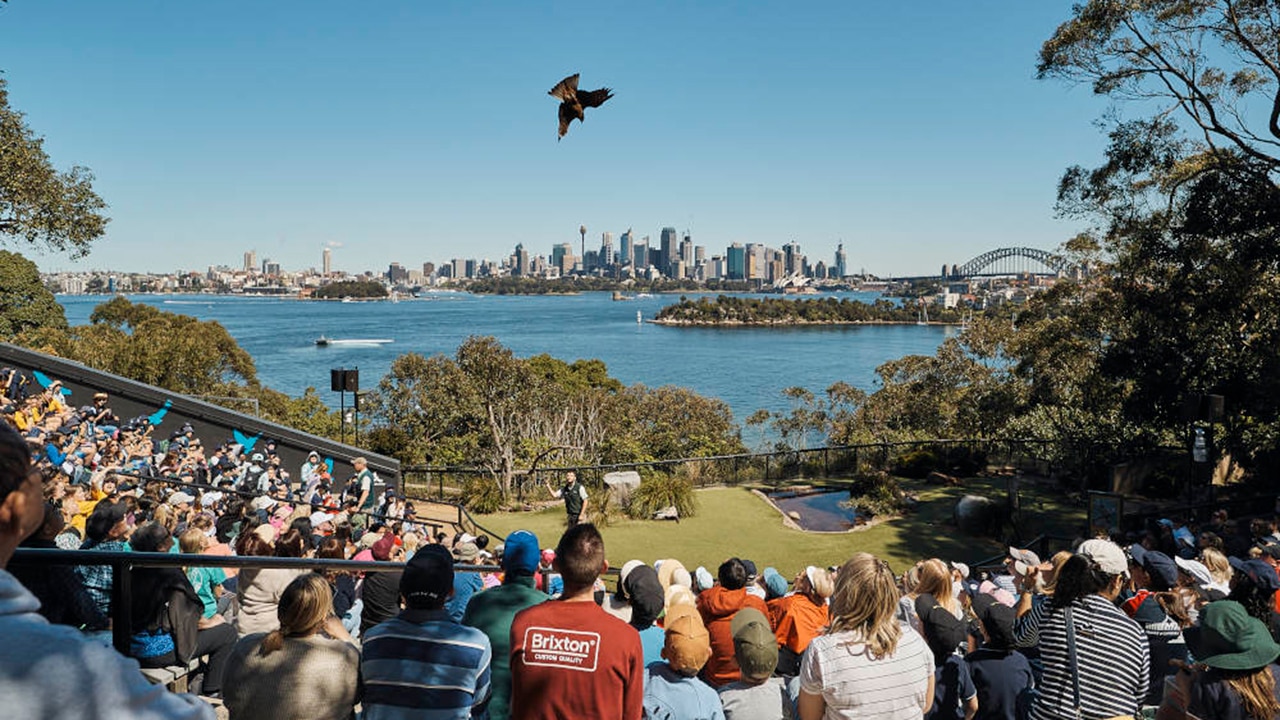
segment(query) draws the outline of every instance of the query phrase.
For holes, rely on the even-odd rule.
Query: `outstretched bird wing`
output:
[[[579,74],[575,73],[561,81],[550,90],[549,94],[564,101],[573,101],[577,92]]]
[[[577,91],[577,98],[582,107],[598,107],[613,96],[611,89],[607,88],[602,88],[597,90],[587,91]]]
[[[559,131],[558,136],[563,137],[566,133],[572,120],[577,117],[572,105],[568,102],[562,102],[559,108]]]

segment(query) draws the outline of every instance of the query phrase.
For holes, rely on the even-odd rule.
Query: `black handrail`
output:
[[[131,572],[134,567],[233,567],[247,569],[251,568],[340,569],[369,572],[403,571],[405,564],[389,562],[338,560],[316,558],[289,558],[242,556],[193,555],[168,553],[18,548],[11,562],[19,564],[94,565],[108,565],[112,566],[111,613],[113,644],[117,651],[128,656],[132,634],[131,617],[132,597]],[[455,565],[455,571],[472,572],[493,572],[501,570],[497,566]]]
[[[285,568],[318,570],[333,569],[368,572],[386,572],[403,571],[405,563],[399,562],[342,560],[318,558],[293,558],[250,556],[222,556],[218,555],[27,548],[19,547],[14,554],[11,564],[78,565],[108,565],[112,566],[111,613],[113,644],[117,651],[128,656],[132,634],[131,617],[132,597],[131,572],[134,567],[230,567],[246,569]],[[454,572],[501,572],[501,567],[493,565],[454,564]],[[617,576],[618,569],[608,568],[601,575]]]

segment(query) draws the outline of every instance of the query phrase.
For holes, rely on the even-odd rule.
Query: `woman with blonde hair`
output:
[[[224,683],[224,700],[231,717],[237,720],[345,720],[351,718],[356,701],[359,652],[352,639],[334,615],[329,584],[321,574],[307,573],[292,581],[281,596],[278,608],[279,628],[269,633],[248,635],[237,643],[228,662]]]
[[[857,553],[839,570],[830,602],[831,623],[826,633],[812,640],[801,663],[798,709],[800,720],[840,720],[856,718],[917,719],[931,709],[934,693],[934,658],[919,634],[898,622],[895,613],[900,595],[892,571],[886,562],[866,553]]]
[[[919,580],[914,593],[917,597],[927,594],[932,595],[936,601],[958,619],[962,619],[964,615],[963,609],[953,590],[953,578],[951,570],[947,563],[937,558],[932,558],[922,562],[919,566]]]
[[[1229,560],[1221,551],[1211,547],[1207,547],[1201,551],[1201,561],[1209,571],[1214,582],[1229,587],[1233,572]]]

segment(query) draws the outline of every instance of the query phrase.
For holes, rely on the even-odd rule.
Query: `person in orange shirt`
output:
[[[779,646],[778,674],[789,676],[798,675],[801,657],[812,639],[821,634],[829,622],[827,601],[834,591],[834,582],[827,570],[809,565],[794,580],[795,592],[768,602],[769,615]]]
[[[748,593],[746,587],[748,579],[747,570],[739,558],[730,558],[719,567],[717,584],[697,595],[696,605],[710,635],[712,655],[702,670],[701,678],[715,688],[741,680],[741,671],[737,663],[731,625],[733,617],[744,607],[751,607],[767,615],[767,608],[763,600]]]

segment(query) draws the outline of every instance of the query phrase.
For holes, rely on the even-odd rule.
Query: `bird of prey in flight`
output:
[[[561,103],[559,107],[559,138],[563,137],[566,133],[572,120],[584,121],[584,108],[591,107],[598,107],[613,96],[611,89],[605,88],[590,91],[578,89],[579,74],[575,73],[561,81],[550,90],[548,94],[560,99]]]

